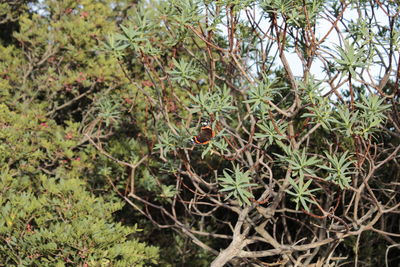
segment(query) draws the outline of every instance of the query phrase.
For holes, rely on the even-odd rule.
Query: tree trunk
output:
[[[213,267],[222,267],[236,256],[238,255],[242,248],[244,237],[244,235],[239,235],[234,238],[229,246],[225,250],[221,251],[211,264],[210,266]]]

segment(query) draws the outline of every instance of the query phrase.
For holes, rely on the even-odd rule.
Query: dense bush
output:
[[[123,207],[123,203],[113,195],[103,193],[90,186],[96,178],[95,149],[85,146],[85,138],[82,134],[84,116],[96,100],[96,94],[118,86],[118,82],[109,82],[118,77],[114,60],[105,60],[104,56],[96,52],[97,36],[103,36],[116,26],[107,20],[118,16],[118,9],[112,10],[108,7],[111,2],[80,1],[80,5],[72,1],[43,1],[39,3],[24,1],[11,1],[1,6],[9,7],[1,10],[1,29],[5,29],[0,40],[0,139],[1,191],[0,228],[0,266],[138,266],[156,264],[158,260],[158,248],[147,245],[138,241],[139,229],[135,225],[125,226],[115,220],[114,214]]]

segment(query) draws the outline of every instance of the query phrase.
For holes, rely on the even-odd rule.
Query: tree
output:
[[[140,230],[137,225],[129,225],[116,221],[115,213],[122,209],[123,203],[113,195],[97,191],[94,182],[98,176],[92,158],[96,156],[96,151],[93,147],[84,145],[88,138],[81,134],[86,116],[99,107],[98,100],[104,93],[125,84],[117,79],[119,74],[111,69],[117,68],[115,59],[105,60],[105,56],[96,54],[97,36],[102,36],[116,27],[106,19],[118,17],[124,6],[115,5],[115,9],[110,9],[111,1],[10,1],[1,4],[0,23],[1,32],[0,37],[0,169],[0,261],[2,266],[146,266],[158,263],[158,248],[139,241],[138,237]]]
[[[387,252],[389,264],[398,260],[393,251],[398,249],[399,234],[397,229],[399,201],[399,117],[397,112],[399,97],[399,4],[394,1],[298,1],[276,0],[254,1],[143,1],[132,16],[122,22],[120,32],[108,37],[104,46],[110,56],[116,58],[137,94],[131,103],[136,129],[135,145],[145,144],[147,152],[124,159],[106,147],[111,142],[99,131],[88,134],[90,142],[106,157],[131,171],[124,186],[120,181],[112,184],[123,199],[157,226],[176,230],[216,257],[210,266],[275,263],[307,266],[311,264],[383,264]],[[192,145],[187,141],[198,132],[201,119],[210,120],[217,136],[206,145]],[[296,67],[302,71],[295,75]],[[144,77],[141,83],[136,77]]]

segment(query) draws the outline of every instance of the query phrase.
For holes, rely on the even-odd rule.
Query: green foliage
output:
[[[317,203],[309,197],[313,195],[312,193],[319,190],[319,188],[311,189],[309,189],[310,186],[312,182],[312,179],[308,180],[305,184],[304,182],[304,178],[300,177],[297,182],[291,178],[289,178],[289,181],[292,186],[293,191],[287,190],[285,191],[289,194],[293,196],[292,201],[296,203],[296,210],[298,210],[301,204],[303,209],[307,210],[305,211],[310,211],[309,206],[308,206],[310,203],[315,204]]]
[[[240,166],[234,166],[234,170],[232,172],[233,175],[231,175],[225,169],[223,172],[225,176],[217,179],[223,184],[221,184],[223,188],[218,191],[223,192],[229,192],[225,199],[229,199],[233,196],[234,199],[238,201],[241,206],[245,204],[250,205],[249,198],[254,198],[253,194],[247,190],[250,187],[256,186],[258,185],[250,182],[251,177],[249,171],[243,172],[240,171]]]
[[[168,185],[170,186],[162,185],[162,187],[160,197],[165,198],[171,198],[175,196],[178,192],[176,190],[174,185]]]
[[[96,197],[85,190],[85,182],[80,178],[87,156],[81,153],[76,154],[71,150],[77,144],[73,137],[76,133],[77,126],[72,123],[64,130],[56,126],[53,121],[40,124],[34,113],[23,116],[10,110],[2,103],[0,115],[0,138],[7,141],[2,143],[1,173],[0,192],[2,192],[0,215],[0,224],[1,248],[0,261],[8,266],[27,265],[53,266],[57,264],[66,265],[70,264],[77,265],[81,264],[98,265],[106,263],[112,263],[117,266],[124,266],[132,264],[139,266],[151,262],[156,264],[158,256],[158,248],[148,246],[128,237],[138,231],[136,227],[126,227],[114,222],[112,214],[121,208],[122,202],[106,201],[101,197]],[[51,160],[61,161],[54,173],[45,173],[41,171],[42,161],[51,164]],[[64,159],[58,159],[57,154],[62,155]],[[65,136],[71,138],[64,141]]]
[[[189,95],[193,102],[191,110],[192,113],[198,113],[203,114],[208,116],[213,115],[216,121],[222,117],[226,117],[229,118],[229,113],[238,108],[232,105],[232,97],[227,87],[225,86],[222,88],[218,88],[213,92],[207,92],[201,91],[198,95],[192,96],[194,95]]]
[[[294,191],[286,190],[287,193],[293,196],[292,201],[296,203],[296,209],[298,210],[301,204],[303,208],[308,211],[310,210],[308,204],[317,204],[310,198],[313,192],[320,190],[320,188],[310,189],[309,188],[313,180],[309,179],[305,184],[304,179],[306,176],[311,177],[316,176],[316,171],[315,166],[320,163],[320,159],[315,156],[308,157],[306,154],[305,149],[301,152],[301,155],[299,151],[294,151],[288,150],[285,152],[289,154],[289,157],[285,156],[278,155],[281,159],[281,161],[289,163],[289,167],[292,171],[292,177],[300,177],[295,180],[290,177],[289,180],[293,190]]]
[[[356,164],[355,163],[348,154],[348,151],[345,151],[339,158],[335,155],[330,155],[329,153],[325,152],[327,158],[330,166],[322,165],[318,165],[323,169],[327,170],[329,174],[327,178],[328,181],[332,181],[340,186],[341,189],[349,188],[351,180],[351,175],[355,173],[352,166]]]
[[[24,177],[13,176],[3,170],[1,178],[1,190],[3,194],[1,201],[0,233],[2,241],[0,245],[2,252],[0,258],[1,262],[7,266],[26,265],[48,266],[61,265],[93,265],[112,264],[116,266],[125,266],[129,265],[142,266],[146,264],[157,262],[158,254],[158,249],[154,247],[148,247],[134,239],[127,238],[139,230],[135,227],[126,227],[113,222],[112,213],[121,208],[122,202],[105,202],[102,198],[93,196],[85,190],[82,180],[78,179],[61,179],[58,183],[55,178],[50,178],[45,175],[37,176],[39,185],[35,188],[36,194],[32,189],[32,185],[20,187],[18,180]]]
[[[292,175],[293,177],[298,176],[302,179],[303,179],[305,175],[315,175],[315,171],[317,171],[312,167],[314,167],[321,161],[315,156],[307,157],[306,153],[304,148],[301,153],[298,150],[294,151],[287,151],[288,155],[286,156],[281,155],[277,154],[281,161],[285,163],[289,163],[289,168],[293,169]]]
[[[291,26],[298,27],[304,27],[308,24],[306,23],[307,18],[314,23],[319,11],[323,8],[324,1],[320,0],[294,1],[286,0],[264,0],[260,1],[260,5],[266,12],[275,13],[282,16],[286,18]],[[304,11],[305,6],[307,11],[307,17]]]
[[[321,124],[323,128],[328,130],[331,128],[331,124],[329,124],[333,121],[332,112],[329,101],[327,98],[319,97],[319,96],[312,100],[312,106],[308,107],[307,108],[307,112],[302,115],[303,118],[313,118],[312,122],[315,123],[319,123]]]
[[[165,132],[159,137],[160,139],[160,143],[158,144],[156,144],[155,149],[162,151],[162,156],[164,156],[164,157],[170,152],[175,150],[177,145],[175,142],[175,141],[172,136],[171,132]]]
[[[173,21],[173,26],[176,26],[178,32],[185,32],[184,27],[188,25],[193,25],[197,21],[202,20],[201,10],[199,7],[201,2],[197,0],[174,0],[170,1],[166,1],[162,3],[171,7],[166,9],[168,17],[168,20]]]
[[[383,122],[387,118],[385,112],[392,106],[384,103],[385,99],[379,97],[375,95],[367,96],[361,95],[361,100],[354,105],[360,110],[360,114],[357,118],[361,121],[359,125],[356,129],[356,134],[360,135],[366,139],[372,134],[377,131]]]
[[[183,59],[179,62],[177,62],[174,58],[173,60],[173,64],[174,62],[175,69],[172,70],[168,72],[171,76],[171,80],[176,82],[179,86],[185,87],[183,86],[189,87],[191,83],[195,80],[197,71],[193,65],[192,62],[193,61],[187,62]]]
[[[331,104],[331,100],[328,98],[323,96],[322,92],[323,90],[321,87],[321,82],[317,82],[313,76],[305,82],[299,82],[299,86],[304,90],[304,102],[311,105],[306,108],[306,112],[300,117],[312,119],[311,124],[319,123],[324,129],[328,130],[332,128],[331,124],[334,120],[333,115],[333,110]]]
[[[348,136],[352,135],[356,135],[361,137],[367,139],[377,133],[385,120],[387,118],[386,113],[390,107],[390,105],[384,103],[385,99],[379,97],[375,95],[367,96],[361,95],[360,101],[355,103],[357,110],[351,112],[346,106],[339,106],[337,110],[338,119],[334,119],[337,126],[337,129]]]
[[[2,89],[0,95],[0,163],[1,169],[0,180],[1,203],[0,216],[0,263],[6,266],[99,266],[107,265],[118,266],[142,266],[158,263],[158,248],[147,245],[136,239],[140,231],[138,226],[124,226],[114,218],[114,214],[122,209],[123,203],[104,187],[101,192],[92,185],[99,184],[98,175],[113,171],[102,167],[97,174],[96,160],[102,157],[94,148],[86,145],[87,138],[83,133],[100,132],[120,128],[122,110],[121,91],[115,90],[116,94],[110,97],[111,89],[119,88],[129,91],[126,81],[114,58],[96,52],[99,37],[115,29],[109,19],[114,18],[120,11],[116,5],[112,10],[113,1],[60,1],[46,0],[39,3],[32,1],[27,8],[28,1],[0,4],[14,11],[8,19],[15,20],[20,27],[0,35],[0,85]],[[4,26],[4,21],[0,18],[0,27]]]
[[[113,124],[118,124],[121,113],[120,115],[120,103],[119,103],[108,98],[104,98],[99,101],[97,107],[96,107],[98,114],[98,118],[103,121],[105,122],[105,127],[108,127]]]
[[[281,97],[280,91],[287,88],[283,87],[279,87],[277,79],[271,81],[267,76],[263,76],[263,80],[259,81],[257,85],[251,87],[251,88],[248,92],[248,100],[244,101],[244,103],[249,103],[253,112],[257,111],[261,111],[263,114],[271,108],[268,103],[268,101],[272,101],[274,97]]]
[[[48,124],[40,124],[33,114],[23,116],[11,111],[1,104],[0,123],[3,127],[0,132],[0,138],[7,141],[1,144],[2,152],[1,190],[2,194],[0,226],[1,240],[1,250],[6,253],[0,254],[1,262],[8,265],[37,265],[72,264],[77,265],[87,263],[93,265],[109,262],[119,266],[125,266],[130,264],[141,265],[151,261],[155,263],[157,259],[157,249],[153,247],[147,247],[136,240],[127,237],[136,232],[136,228],[129,228],[113,222],[112,213],[121,208],[121,202],[105,202],[103,198],[94,196],[85,190],[85,183],[77,176],[82,168],[80,164],[74,163],[86,160],[84,154],[74,155],[71,149],[77,144],[73,140],[63,140],[66,131],[68,136],[74,136],[77,127],[73,123],[64,131],[49,120]],[[59,165],[52,178],[47,174],[43,173],[40,166],[44,161],[57,160],[56,153],[63,153],[65,158],[70,160],[60,160],[66,165]],[[12,161],[12,168],[3,164]],[[6,151],[14,151],[6,155]]]
[[[189,132],[186,128],[182,127],[178,128],[179,127],[173,127],[173,130],[168,130],[163,132],[158,136],[159,140],[159,142],[153,148],[160,151],[162,156],[165,157],[171,152],[175,151],[180,148],[183,147],[187,146],[189,144],[190,138],[194,133],[194,129],[189,129]]]
[[[354,130],[353,129],[359,117],[358,116],[359,111],[352,112],[345,106],[339,106],[337,110],[337,113],[339,118],[334,120],[337,126],[339,131],[340,131],[346,136],[350,136],[354,134]]]
[[[275,127],[271,121],[266,121],[264,120],[257,123],[257,127],[262,131],[260,132],[255,133],[255,138],[261,139],[266,141],[266,145],[272,145],[274,142],[282,140],[286,138],[281,134],[279,133],[283,133],[286,132],[287,124],[288,123],[282,123],[277,126],[278,130],[278,133],[275,128]]]
[[[122,48],[128,47],[137,53],[143,52],[147,54],[156,55],[160,53],[158,49],[153,46],[149,39],[143,35],[151,33],[152,25],[147,23],[146,12],[141,13],[143,14],[137,14],[136,18],[140,18],[140,15],[145,15],[142,19],[134,24],[130,22],[127,26],[121,25],[122,30],[124,35],[117,35],[117,42],[123,42]],[[135,27],[137,25],[140,27]]]
[[[344,48],[340,47],[341,46],[336,46],[338,53],[339,58],[335,59],[339,66],[336,68],[344,75],[349,73],[355,78],[357,77],[356,68],[364,67],[367,62],[368,58],[363,48],[359,49],[355,49],[354,44],[349,42],[348,40],[344,40]]]

